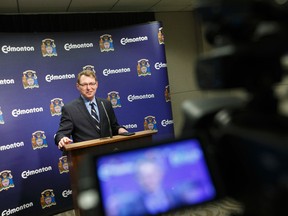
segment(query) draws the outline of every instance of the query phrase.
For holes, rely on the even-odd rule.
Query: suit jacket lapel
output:
[[[100,124],[102,129],[103,127],[104,119],[106,119],[105,111],[104,110],[101,103],[100,99],[97,99],[96,97],[96,102],[98,107],[100,118]]]

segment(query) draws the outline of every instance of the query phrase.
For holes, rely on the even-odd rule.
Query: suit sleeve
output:
[[[54,141],[55,139],[55,144],[58,145],[58,143],[61,139],[61,138],[65,137],[65,136],[70,138],[71,134],[73,130],[73,124],[70,115],[65,106],[63,106],[62,109],[62,114],[58,130],[55,135]]]

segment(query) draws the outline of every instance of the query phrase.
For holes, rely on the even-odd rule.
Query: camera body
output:
[[[196,135],[206,137],[209,147],[215,156],[225,188],[227,195],[243,203],[245,208],[245,216],[256,216],[281,215],[288,210],[287,204],[288,200],[288,118],[278,112],[278,100],[275,96],[273,86],[282,80],[285,70],[281,62],[288,50],[287,32],[288,26],[288,10],[287,3],[279,4],[275,1],[265,0],[230,0],[200,1],[197,9],[206,27],[205,35],[208,42],[215,48],[199,57],[196,68],[196,76],[200,89],[207,90],[242,88],[247,91],[250,98],[246,100],[235,97],[223,97],[210,99],[188,100],[183,105],[183,113],[185,121],[182,136],[187,137]]]

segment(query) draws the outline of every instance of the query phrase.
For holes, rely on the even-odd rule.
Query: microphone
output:
[[[110,138],[114,137],[113,136],[113,133],[112,132],[110,119],[108,115],[107,111],[104,105],[103,101],[101,101],[101,103],[107,118],[108,119],[109,129]]]

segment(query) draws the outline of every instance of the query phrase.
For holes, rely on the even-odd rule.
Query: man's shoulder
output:
[[[64,104],[65,109],[66,108],[69,108],[77,106],[82,103],[83,103],[83,101],[80,97],[75,99],[71,101],[69,101],[69,102]]]
[[[102,103],[109,103],[111,102],[107,99],[98,97],[95,97],[95,100],[99,102],[97,103],[101,102],[100,103],[104,102]]]

